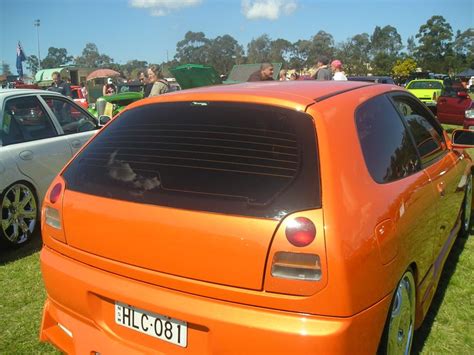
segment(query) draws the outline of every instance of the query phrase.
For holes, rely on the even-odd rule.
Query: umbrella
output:
[[[86,79],[87,81],[92,80],[98,78],[111,77],[120,76],[120,73],[114,70],[110,69],[99,69],[92,72],[88,75]]]
[[[458,77],[469,77],[474,76],[474,69],[467,69],[457,74]]]

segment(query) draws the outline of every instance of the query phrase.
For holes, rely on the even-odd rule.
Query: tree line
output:
[[[406,46],[404,46],[400,35],[395,27],[388,25],[384,27],[376,26],[372,34],[361,33],[336,44],[331,34],[321,30],[308,39],[302,39],[292,42],[282,38],[274,39],[265,34],[253,39],[247,46],[246,50],[235,38],[227,34],[213,38],[207,38],[203,32],[188,31],[182,40],[176,44],[176,53],[172,61],[157,63],[163,67],[166,75],[168,68],[182,64],[193,63],[213,66],[221,74],[228,74],[234,64],[270,62],[282,62],[284,68],[299,70],[312,67],[319,56],[339,59],[343,62],[346,73],[353,75],[391,75],[397,77],[406,76],[420,66],[424,71],[453,74],[467,68],[474,68],[474,29],[470,28],[462,32],[458,30],[454,33],[450,24],[441,16],[433,16],[420,27],[418,33],[408,38]],[[124,76],[134,78],[139,71],[152,63],[140,60],[132,60],[124,64],[115,63],[112,57],[100,52],[94,43],[87,43],[80,56],[75,57],[68,55],[67,49],[50,47],[47,55],[41,62],[41,68],[52,68],[70,64],[93,68],[111,68],[121,72]],[[26,64],[31,72],[35,73],[39,67],[38,58],[34,55],[29,55]]]

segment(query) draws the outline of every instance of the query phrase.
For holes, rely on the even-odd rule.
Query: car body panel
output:
[[[457,95],[457,90],[453,91],[445,90],[438,99],[437,106],[437,116],[438,120],[442,123],[456,125],[463,125],[465,118],[465,111],[471,107],[473,101],[469,96],[463,97]]]
[[[0,128],[3,119],[4,113],[3,111],[8,100],[25,98],[33,96],[38,99],[38,103],[42,105],[44,111],[56,131],[57,136],[3,146],[0,146],[0,159],[4,166],[4,170],[9,173],[0,173],[0,194],[8,186],[18,181],[27,181],[32,184],[40,202],[41,201],[49,185],[55,176],[79,148],[82,145],[94,135],[96,131],[91,131],[68,135],[64,135],[61,127],[56,117],[42,98],[44,97],[61,98],[74,105],[73,103],[63,96],[49,91],[30,89],[16,89],[12,90],[4,90],[0,91]]]
[[[416,79],[411,81],[407,84],[406,89],[414,95],[427,106],[432,107],[436,106],[437,99],[441,94],[441,92],[444,87],[443,80],[431,79]]]
[[[412,95],[396,86],[349,82],[251,83],[187,90],[142,100],[127,106],[123,113],[151,104],[182,101],[194,103],[225,102],[256,103],[269,107],[282,107],[310,114],[314,125],[320,165],[322,207],[289,213],[279,220],[256,218],[127,202],[66,190],[60,202],[45,201],[44,207],[60,208],[65,229],[55,230],[42,222],[44,243],[42,265],[48,295],[40,337],[60,345],[53,332],[58,322],[86,338],[91,336],[103,339],[98,332],[111,330],[119,337],[109,344],[123,350],[127,345],[145,352],[151,349],[167,352],[183,350],[164,342],[122,329],[113,323],[113,301],[119,301],[146,310],[189,322],[188,352],[200,353],[231,349],[237,352],[248,349],[246,341],[236,342],[232,339],[253,339],[252,349],[270,349],[274,352],[288,352],[295,349],[331,349],[335,353],[345,353],[358,349],[371,353],[376,352],[394,290],[405,270],[413,269],[417,291],[417,326],[421,325],[440,275],[439,271],[460,225],[459,218],[465,183],[473,163],[466,155],[452,151],[447,141],[442,144],[442,154],[434,161],[412,174],[388,183],[377,183],[368,171],[354,118],[359,106],[376,97],[394,94],[412,99]],[[318,255],[322,277],[316,281],[272,277],[272,270],[278,250],[286,253]],[[316,231],[315,242],[303,247],[292,245],[286,235],[286,227],[297,217],[305,217],[313,221]],[[59,286],[71,274],[78,294],[71,298],[69,290]],[[79,347],[82,339],[69,339],[66,350]],[[233,334],[231,340],[225,336],[210,339],[215,334]],[[286,341],[281,343],[272,341],[279,338],[283,331]],[[373,322],[359,321],[366,314]],[[359,348],[362,337],[366,343],[366,348]],[[66,184],[60,175],[55,183]],[[298,325],[304,318],[305,328]]]

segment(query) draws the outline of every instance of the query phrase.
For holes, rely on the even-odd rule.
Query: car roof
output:
[[[390,85],[355,81],[327,81],[306,80],[302,81],[282,81],[260,82],[250,82],[238,84],[209,86],[172,92],[167,94],[145,99],[130,106],[134,107],[156,102],[189,101],[236,101],[265,103],[291,107],[298,105],[306,106],[333,96],[346,92],[369,86],[378,86],[382,88],[390,88]],[[393,88],[401,89],[394,85]]]
[[[49,94],[63,96],[61,94],[51,91],[36,89],[1,89],[0,92],[0,97],[5,97],[17,95],[36,94]]]

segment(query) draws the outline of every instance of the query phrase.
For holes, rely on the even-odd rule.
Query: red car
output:
[[[71,95],[74,102],[75,102],[82,107],[87,110],[88,108],[88,103],[87,99],[83,94],[80,86],[71,86]]]
[[[442,92],[437,102],[437,118],[441,123],[455,125],[461,125],[467,128],[471,125],[474,126],[474,118],[471,114],[470,123],[464,121],[469,120],[466,111],[471,109],[472,105],[472,100],[471,98],[466,90],[456,86],[447,86]]]

